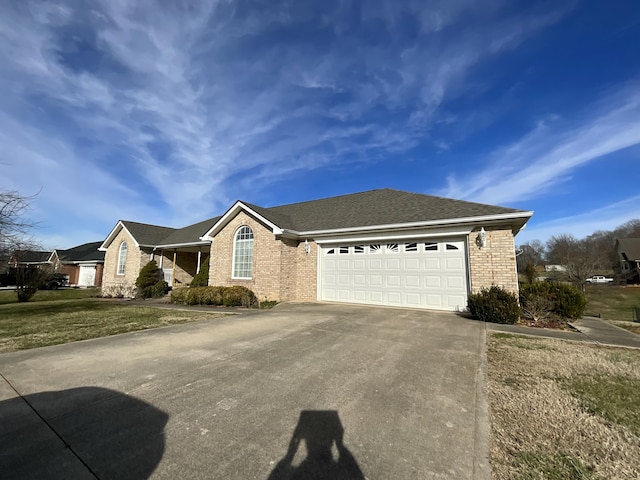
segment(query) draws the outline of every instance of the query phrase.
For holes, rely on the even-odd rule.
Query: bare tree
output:
[[[564,235],[553,236],[547,243],[547,254],[548,260],[552,263],[564,266],[563,276],[576,287],[583,290],[586,283],[586,279],[594,274],[597,270],[602,261],[600,254],[587,239],[579,240],[572,235],[562,234]]]
[[[534,240],[521,244],[518,248],[519,252],[516,258],[517,264],[518,272],[524,274],[528,282],[532,284],[535,280],[536,274],[536,267],[544,264],[545,254],[546,252],[544,244],[539,240]]]
[[[33,246],[28,233],[35,225],[25,218],[25,214],[29,207],[29,201],[33,198],[22,196],[16,191],[0,191],[0,263],[3,267],[7,265],[8,260],[15,251],[25,250]]]

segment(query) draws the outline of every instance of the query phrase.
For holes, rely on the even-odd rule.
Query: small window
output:
[[[364,245],[357,245],[355,246],[354,247],[354,253],[359,254],[363,254],[365,251]]]
[[[349,247],[347,246],[343,246],[339,248],[339,254],[348,254],[349,252]]]
[[[446,244],[446,250],[458,250],[460,249],[456,246],[451,244]]]
[[[428,242],[430,243],[425,243],[425,251],[437,251],[438,249],[438,244],[436,243],[432,243]]]
[[[124,275],[125,271],[127,252],[127,244],[124,240],[120,245],[118,257],[117,271],[117,275]]]
[[[379,244],[373,244],[369,246],[370,252],[371,253],[380,253],[381,251],[381,245]]]
[[[405,252],[417,252],[417,243],[405,243]]]
[[[326,255],[331,255],[335,254],[335,249],[333,248],[326,250]]]
[[[399,251],[398,244],[396,243],[392,243],[394,244],[387,244],[387,251],[391,252],[396,253]]]

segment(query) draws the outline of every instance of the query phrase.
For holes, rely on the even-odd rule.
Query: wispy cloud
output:
[[[589,163],[621,150],[640,144],[640,92],[636,86],[630,86],[590,106],[573,118],[551,118],[538,124],[528,135],[516,142],[491,153],[481,169],[473,171],[464,176],[451,175],[448,179],[448,185],[443,194],[455,197],[471,199],[479,202],[501,204],[510,204],[539,196],[555,186],[570,179],[575,172]]]
[[[617,202],[612,203],[593,210],[587,211],[576,215],[568,216],[538,223],[531,221],[532,225],[527,227],[519,233],[516,240],[517,244],[536,239],[547,241],[551,236],[563,234],[571,234],[578,238],[583,238],[599,230],[605,231],[614,229],[633,219],[640,219],[640,195],[636,195]]]
[[[478,66],[514,48],[541,29],[558,22],[572,5],[532,7],[513,14],[499,1],[484,2],[481,7],[470,1],[329,3],[312,7],[304,2],[285,3],[208,1],[171,3],[106,1],[85,4],[26,2],[4,6],[0,21],[0,86],[7,94],[1,100],[4,151],[0,162],[11,164],[9,182],[15,188],[26,189],[73,181],[75,187],[65,190],[65,214],[81,217],[94,211],[102,222],[108,216],[147,215],[141,220],[178,226],[218,213],[231,199],[251,197],[279,179],[328,166],[378,162],[384,155],[402,153],[426,141],[442,149],[443,140],[430,137],[431,128],[445,117],[443,105],[465,94],[465,82]],[[472,194],[488,199],[493,195],[488,174],[483,187],[475,187],[475,179],[451,180],[452,193],[474,184]],[[519,148],[532,151],[537,132]],[[57,202],[54,194],[45,193],[47,201]],[[610,141],[620,146],[624,138]],[[517,162],[526,162],[526,151]],[[575,144],[572,151],[586,150]]]

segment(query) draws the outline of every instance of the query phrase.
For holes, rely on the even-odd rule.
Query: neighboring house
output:
[[[566,270],[566,266],[562,265],[556,265],[550,264],[544,266],[544,271],[549,272],[565,272]]]
[[[9,266],[13,268],[24,267],[35,267],[39,268],[48,267],[55,269],[59,268],[59,259],[56,251],[46,251],[24,250],[14,252],[9,261]]]
[[[103,285],[133,284],[141,268],[151,259],[156,259],[173,286],[188,284],[206,258],[210,256],[209,285],[242,285],[252,289],[261,300],[341,302],[448,310],[465,310],[469,292],[496,285],[514,292],[518,290],[514,242],[514,237],[530,218],[533,212],[387,189],[382,189],[348,195],[268,208],[237,201],[223,215],[180,229],[122,221],[118,222],[100,248],[106,252]]]
[[[65,250],[57,250],[56,252],[60,261],[60,272],[69,276],[69,285],[83,287],[98,287],[102,285],[102,277],[104,264],[105,252],[98,250],[103,242],[94,242],[84,244]]]
[[[620,239],[616,239],[616,248],[620,261],[622,280],[629,284],[636,284],[640,283],[640,238],[622,238]]]

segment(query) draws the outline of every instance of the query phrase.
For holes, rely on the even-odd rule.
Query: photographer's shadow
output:
[[[302,479],[335,479],[364,480],[364,476],[354,457],[343,443],[344,430],[337,411],[330,410],[324,411],[310,411],[301,411],[298,422],[291,439],[286,455],[278,463],[269,476],[269,480]],[[298,450],[303,439],[306,447],[306,457],[296,464],[296,455],[299,459],[302,453]]]

